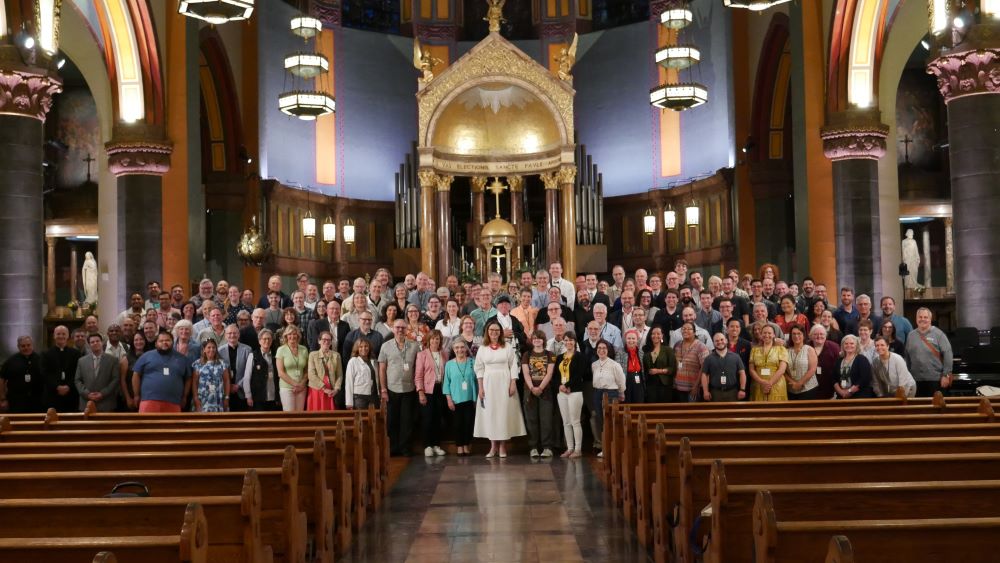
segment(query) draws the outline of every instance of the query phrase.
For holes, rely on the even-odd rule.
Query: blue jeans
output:
[[[604,420],[603,405],[603,399],[606,395],[609,401],[619,399],[619,393],[617,389],[594,389],[594,400],[595,412],[597,423],[595,441],[602,444]]]

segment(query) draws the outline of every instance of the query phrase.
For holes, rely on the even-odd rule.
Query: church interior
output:
[[[985,540],[1000,529],[995,397],[1000,397],[1000,195],[1000,0],[0,0],[0,283],[0,561],[708,561],[996,561]],[[460,343],[473,374],[466,412],[444,390]],[[498,326],[512,358],[508,379],[489,384]],[[126,480],[147,488],[117,508],[104,495]],[[178,380],[179,406],[165,383],[146,380],[149,367]],[[580,390],[570,385],[573,349],[586,362]],[[474,417],[476,444],[462,443],[464,416]],[[488,403],[507,392],[514,421]],[[622,377],[602,388],[608,356]],[[661,341],[673,364],[654,374]],[[549,375],[533,380],[536,351]],[[867,365],[869,385],[858,385],[857,362]],[[658,384],[674,399],[651,399]]]

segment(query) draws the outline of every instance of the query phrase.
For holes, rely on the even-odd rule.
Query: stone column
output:
[[[162,177],[170,168],[171,143],[165,140],[163,128],[141,124],[115,124],[112,140],[105,145],[109,171],[117,178],[118,210],[118,255],[119,273],[124,276],[126,294],[137,291],[145,295],[146,283],[154,280],[163,284],[162,195]]]
[[[539,175],[544,183],[545,195],[545,217],[544,221],[545,263],[543,267],[547,269],[549,264],[560,260],[559,256],[560,250],[560,219],[558,206],[559,196],[559,181],[558,170]],[[564,278],[568,275],[565,271],[566,267],[564,263]]]
[[[451,244],[451,225],[450,188],[454,178],[450,175],[438,175],[436,183],[436,203],[438,223],[437,227],[438,261],[438,277],[436,281],[442,286],[445,279],[451,272],[453,250]]]
[[[954,254],[953,231],[953,219],[949,217],[944,218],[945,230],[946,275],[946,293],[950,294],[954,294]]]
[[[576,220],[575,187],[576,167],[571,165],[564,165],[557,171],[562,202],[562,257],[563,275],[565,279],[574,280],[576,276]]]
[[[511,201],[511,222],[515,229],[515,242],[512,249],[512,256],[508,261],[510,264],[510,271],[513,272],[524,265],[523,256],[523,229],[524,223],[523,212],[523,176],[508,176],[507,180],[510,187]]]
[[[995,290],[1000,282],[1000,231],[996,223],[996,210],[1000,208],[1000,145],[997,141],[1000,128],[1000,24],[970,24],[960,42],[945,49],[936,45],[931,54],[934,58],[928,65],[928,72],[935,75],[947,108],[954,229],[955,281],[956,310],[959,326],[970,326],[985,329],[1000,325],[1000,294]]]
[[[888,127],[881,123],[880,112],[876,109],[854,109],[836,113],[828,117],[826,126],[821,129],[825,156],[833,161],[834,223],[834,235],[836,246],[837,279],[839,285],[853,287],[857,294],[867,293],[875,298],[883,294],[879,218],[878,160],[885,155]]]
[[[79,264],[78,259],[78,252],[76,244],[70,244],[70,297],[71,301],[79,301],[80,295],[79,296],[78,278],[79,272],[78,268]]]
[[[487,178],[482,176],[476,176],[471,178],[472,208],[472,224],[471,241],[474,253],[473,261],[475,265],[475,270],[485,277],[487,270],[489,257],[484,255],[484,251],[481,247],[480,240],[482,227],[485,225],[485,214],[484,191]]]
[[[0,187],[3,195],[0,201],[0,261],[5,271],[0,278],[0,357],[5,358],[17,351],[16,340],[21,335],[33,336],[37,348],[41,349],[42,317],[43,225],[43,157],[44,121],[52,103],[52,96],[61,91],[61,82],[54,70],[29,66],[23,63],[18,48],[11,45],[1,45],[0,50]]]
[[[922,256],[924,276],[923,285],[927,288],[932,287],[932,276],[931,259],[930,238],[929,225],[925,224],[921,230],[922,234]]]
[[[437,238],[438,234],[435,229],[434,197],[437,186],[437,175],[432,169],[425,168],[418,170],[418,177],[421,189],[420,210],[420,236],[421,258],[421,270],[437,282],[435,274],[437,258]]]
[[[47,309],[49,316],[53,313],[56,306],[56,296],[55,247],[57,240],[55,237],[46,237],[47,254],[46,277],[46,299]]]

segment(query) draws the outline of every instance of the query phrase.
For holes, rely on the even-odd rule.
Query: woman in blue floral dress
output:
[[[218,355],[217,345],[213,339],[206,339],[202,346],[201,358],[192,365],[193,377],[192,386],[195,391],[193,412],[224,412],[229,410],[228,402],[230,393],[229,370]]]

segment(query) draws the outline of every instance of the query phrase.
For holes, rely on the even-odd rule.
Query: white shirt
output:
[[[707,346],[711,349],[712,347],[711,335],[704,329],[696,325],[695,334],[696,339]],[[681,333],[682,327],[670,332],[669,346],[672,348],[683,339]]]
[[[566,301],[567,306],[571,309],[574,309],[575,297],[575,287],[573,283],[563,278],[553,279],[551,285],[559,288],[562,296]]]
[[[594,389],[618,390],[619,394],[624,394],[626,385],[624,372],[621,366],[617,361],[609,359],[595,361],[592,365],[593,379],[593,385]]]

